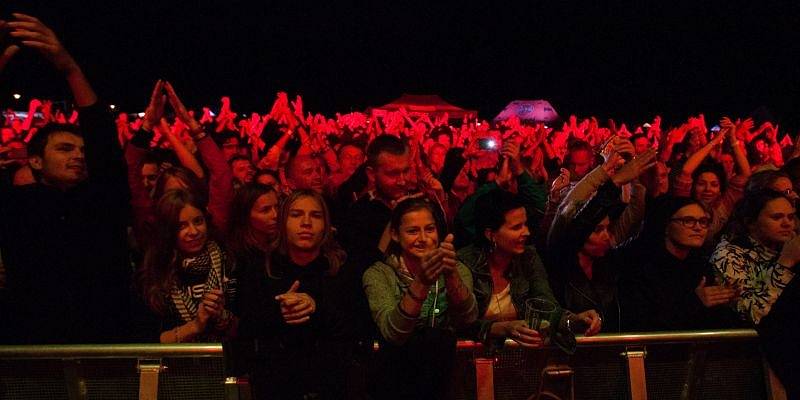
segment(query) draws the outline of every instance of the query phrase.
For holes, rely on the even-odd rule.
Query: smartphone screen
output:
[[[478,140],[478,146],[480,150],[487,150],[492,151],[497,150],[497,141],[493,138],[483,138]]]

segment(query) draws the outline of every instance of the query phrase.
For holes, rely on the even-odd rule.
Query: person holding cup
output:
[[[560,328],[570,328],[588,336],[595,335],[601,330],[602,321],[596,310],[588,310],[576,315],[560,308],[549,285],[547,274],[541,260],[533,246],[529,245],[530,232],[526,224],[527,218],[525,204],[519,197],[507,191],[495,189],[478,198],[475,211],[477,233],[480,232],[474,243],[458,251],[458,259],[470,268],[474,282],[474,292],[478,306],[479,319],[468,328],[467,335],[483,342],[490,342],[494,339],[510,338],[525,347],[539,348],[546,344],[548,338],[546,334],[552,331],[546,327],[556,324]]]

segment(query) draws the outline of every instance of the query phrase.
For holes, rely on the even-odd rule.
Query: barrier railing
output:
[[[462,366],[473,365],[460,383],[465,387],[457,397],[484,400],[502,399],[619,398],[641,399],[674,398],[757,398],[780,399],[780,389],[765,371],[756,343],[757,333],[752,330],[723,330],[713,331],[604,334],[593,337],[577,337],[578,349],[575,355],[569,356],[554,348],[530,351],[519,348],[516,342],[506,340],[506,347],[496,354],[487,355],[479,342],[459,341],[458,345]],[[0,398],[62,398],[72,400],[92,398],[192,398],[247,399],[251,396],[247,380],[224,376],[223,347],[219,344],[120,344],[116,345],[70,345],[0,346]]]

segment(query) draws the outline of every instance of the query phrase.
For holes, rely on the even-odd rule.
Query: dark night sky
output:
[[[672,2],[616,2],[612,5],[593,4],[598,2],[503,2],[447,3],[367,2],[357,6],[341,1],[307,3],[291,2],[166,2],[5,2],[2,11],[23,10],[37,15],[57,31],[105,97],[131,111],[140,111],[145,105],[154,80],[160,77],[170,79],[189,105],[218,104],[219,95],[231,95],[236,111],[266,111],[278,89],[303,94],[308,110],[326,112],[347,111],[387,102],[403,93],[437,93],[456,104],[479,110],[484,118],[492,118],[508,101],[518,98],[547,98],[564,115],[571,113],[632,120],[660,113],[670,119],[704,111],[712,118],[724,113],[743,116],[764,105],[783,123],[800,128],[797,114],[800,8],[797,2],[750,2],[742,7],[704,2],[682,6]],[[64,94],[63,85],[41,62],[29,54],[12,63],[0,78],[0,106],[9,104],[11,92],[50,97]]]

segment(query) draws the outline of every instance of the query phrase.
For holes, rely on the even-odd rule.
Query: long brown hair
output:
[[[269,194],[274,194],[279,200],[279,196],[273,187],[261,184],[255,183],[242,186],[235,195],[231,207],[231,212],[229,222],[229,231],[226,236],[229,249],[231,250],[231,254],[239,254],[253,250],[260,249],[253,233],[252,226],[250,219],[251,212],[254,205],[260,197]]]
[[[329,265],[328,275],[335,276],[346,259],[346,254],[334,239],[329,210],[322,196],[312,190],[305,189],[293,191],[285,200],[280,207],[278,215],[278,243],[276,251],[283,255],[288,255],[288,233],[286,228],[289,211],[292,205],[300,199],[308,197],[314,199],[320,206],[323,212],[323,216],[325,225],[320,252],[328,261]],[[265,269],[268,276],[274,277],[271,268],[269,258]]]
[[[166,314],[166,306],[164,300],[174,283],[177,270],[176,262],[177,258],[177,238],[180,228],[180,213],[187,206],[195,207],[202,212],[206,219],[206,223],[210,228],[210,220],[204,205],[197,195],[185,190],[168,190],[159,200],[155,208],[155,223],[152,232],[153,238],[148,243],[143,262],[137,273],[137,283],[147,305],[161,315]]]

